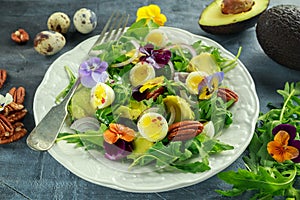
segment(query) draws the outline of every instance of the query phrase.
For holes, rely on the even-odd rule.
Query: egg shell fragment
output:
[[[91,32],[96,28],[97,24],[97,19],[96,14],[91,10],[86,8],[82,8],[78,10],[77,10],[74,15],[73,18],[73,23],[77,31],[83,34],[87,34]]]
[[[43,55],[53,55],[60,51],[65,45],[66,44],[66,40],[64,36],[60,33],[53,31],[42,31],[36,35],[34,39],[34,49],[39,53]]]
[[[71,21],[68,15],[62,12],[56,12],[52,14],[51,14],[49,18],[48,17],[47,25],[49,30],[55,31],[63,34],[67,33],[70,27]]]

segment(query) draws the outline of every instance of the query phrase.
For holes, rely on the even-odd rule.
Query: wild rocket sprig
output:
[[[299,181],[300,175],[300,164],[297,159],[286,160],[288,159],[297,156],[297,152],[292,152],[296,155],[293,157],[286,150],[292,147],[293,144],[299,144],[300,122],[300,82],[295,83],[286,83],[284,89],[276,91],[283,97],[283,102],[282,107],[276,107],[270,104],[269,103],[270,111],[259,116],[254,136],[248,148],[248,155],[243,158],[246,169],[240,169],[236,172],[232,171],[222,172],[218,175],[219,178],[232,185],[232,190],[227,191],[217,190],[217,192],[225,196],[237,196],[248,191],[253,191],[254,195],[251,199],[271,199],[277,196],[282,196],[293,199],[300,199]],[[291,136],[288,130],[290,129],[282,130],[286,128],[278,130],[278,128],[286,126],[295,127],[296,131]],[[281,135],[288,137],[285,141],[280,139]],[[300,149],[297,145],[294,145],[298,152],[299,154]],[[271,149],[276,141],[276,149]],[[277,153],[283,154],[281,155],[276,155]],[[291,138],[291,141],[287,141]]]

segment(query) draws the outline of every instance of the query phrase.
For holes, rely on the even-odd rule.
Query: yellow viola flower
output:
[[[143,86],[138,90],[142,93],[148,89],[151,89],[161,84],[163,84],[164,80],[164,77],[162,76],[158,77],[157,77],[153,79],[149,80],[143,84]]]
[[[136,12],[137,17],[136,21],[138,21],[142,19],[147,19],[147,23],[149,20],[153,20],[156,23],[161,26],[163,26],[167,20],[166,16],[163,14],[162,14],[159,6],[154,4],[149,4],[151,5],[141,7],[137,10],[137,14]]]

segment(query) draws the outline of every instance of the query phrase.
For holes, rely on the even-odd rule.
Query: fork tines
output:
[[[124,32],[128,22],[129,16],[129,14],[124,13],[122,14],[118,12],[114,12],[110,17],[102,30],[102,31],[99,37],[90,50],[88,54],[90,55],[93,50],[94,47],[102,43],[110,41],[114,41],[118,39]]]

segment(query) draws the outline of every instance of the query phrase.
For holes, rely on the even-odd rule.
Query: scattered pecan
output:
[[[14,102],[18,104],[22,104],[24,102],[25,96],[25,89],[24,87],[20,87],[18,88],[14,87],[12,88],[11,88],[9,92],[13,97]]]
[[[15,122],[17,123],[13,124],[14,131],[12,135],[8,137],[0,137],[0,144],[4,144],[13,142],[20,139],[21,138],[26,135],[27,131],[24,127],[24,124],[20,122]]]
[[[223,0],[222,4],[221,5],[221,10],[223,14],[236,14],[249,11],[253,6],[255,2],[253,1],[255,0]]]
[[[1,113],[5,116],[7,116],[13,112],[19,111],[23,109],[24,107],[24,105],[15,103],[16,102],[11,102],[10,104],[6,105]]]
[[[7,78],[7,71],[3,69],[0,69],[0,88],[2,88]]]
[[[29,39],[29,34],[23,29],[18,29],[18,30],[12,33],[11,35],[11,39],[17,43],[19,44],[23,44],[27,42]]]
[[[150,92],[146,95],[146,98],[147,100],[151,98],[154,100],[156,100],[156,99],[159,95],[163,94],[165,90],[164,86],[160,86],[162,87],[159,87],[156,89]]]
[[[217,95],[222,98],[225,102],[227,102],[231,100],[234,100],[234,102],[237,102],[239,98],[237,94],[233,91],[227,88],[219,88],[218,91]]]
[[[184,141],[189,140],[200,134],[203,130],[204,127],[202,123],[198,121],[188,120],[185,121],[177,122],[170,125],[169,128],[167,137],[169,141]]]
[[[23,119],[27,113],[27,109],[23,109],[9,114],[7,116],[8,121],[12,123],[15,122],[17,122]]]
[[[1,137],[5,136],[3,137],[8,137],[12,135],[14,131],[14,129],[12,125],[4,115],[0,114],[0,135]]]
[[[122,139],[128,142],[132,141],[134,139],[135,135],[135,131],[132,129],[121,124],[112,123],[109,125],[109,129],[106,130],[103,134],[104,139],[107,143],[111,144],[115,143],[118,139]]]

